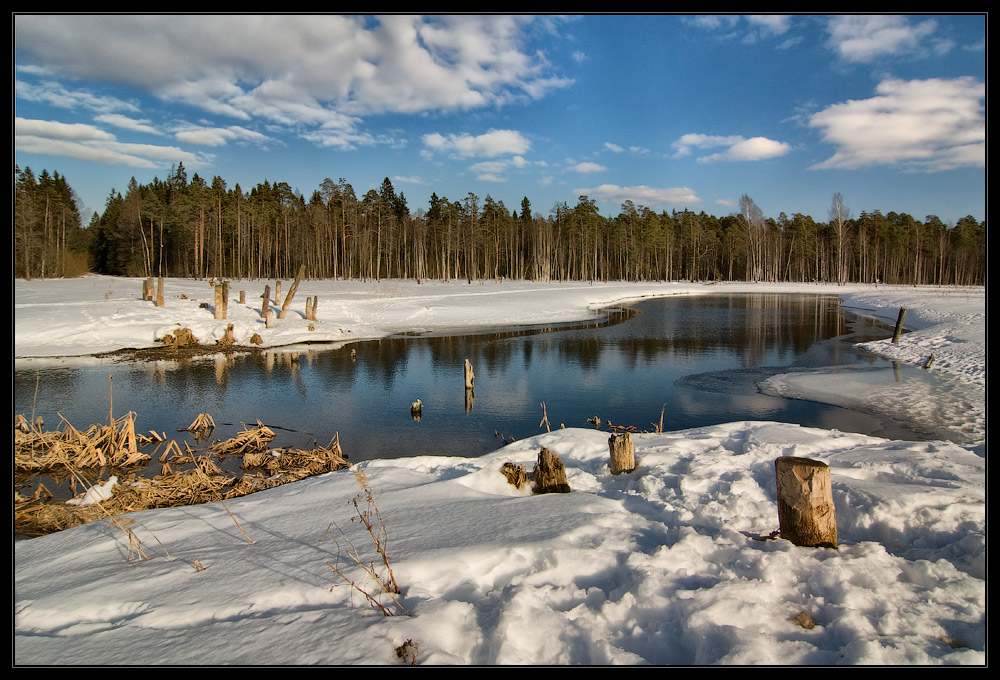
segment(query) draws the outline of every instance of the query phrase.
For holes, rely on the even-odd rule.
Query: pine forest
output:
[[[986,276],[986,226],[968,215],[950,226],[932,214],[920,219],[904,213],[873,211],[853,215],[841,194],[833,193],[828,214],[816,217],[801,214],[765,216],[749,195],[741,196],[738,211],[720,217],[688,209],[657,212],[628,200],[613,217],[601,215],[594,200],[581,195],[574,206],[563,202],[541,212],[525,197],[516,207],[472,192],[452,199],[432,194],[427,205],[413,210],[388,178],[360,197],[346,180],[324,179],[308,198],[282,182],[261,182],[247,191],[217,176],[208,181],[177,164],[166,179],[139,185],[133,177],[123,192],[111,190],[103,210],[83,226],[72,188],[61,174],[15,167],[14,226],[14,270],[17,278],[77,276],[88,271],[109,275],[247,279],[292,278],[303,264],[308,278],[481,280],[506,278],[540,280],[716,280],[860,282],[871,283],[984,285]]]

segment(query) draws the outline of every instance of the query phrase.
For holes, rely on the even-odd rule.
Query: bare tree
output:
[[[837,285],[843,285],[847,279],[846,267],[847,261],[844,253],[847,236],[847,222],[850,218],[848,210],[844,207],[842,194],[838,192],[833,195],[830,211],[830,223],[835,235],[837,244]]]

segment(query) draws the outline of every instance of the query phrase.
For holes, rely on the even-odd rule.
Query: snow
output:
[[[588,319],[601,307],[653,295],[729,292],[816,292],[840,295],[844,305],[893,324],[899,307],[907,307],[907,332],[898,343],[868,343],[871,350],[917,368],[935,353],[929,372],[962,392],[972,407],[936,417],[974,443],[907,442],[771,422],[743,421],[669,433],[633,435],[638,468],[630,474],[612,475],[608,467],[608,432],[568,428],[518,441],[482,458],[415,457],[359,463],[387,528],[388,550],[406,616],[384,595],[379,601],[400,615],[385,617],[330,568],[334,566],[371,593],[375,586],[346,555],[352,544],[365,564],[378,557],[353,517],[361,485],[350,471],[333,472],[227,502],[135,513],[125,519],[148,559],[139,557],[124,530],[106,520],[14,544],[14,664],[140,665],[402,664],[657,664],[690,665],[986,664],[985,290],[981,288],[668,283],[386,282],[305,281],[295,296],[320,296],[314,331],[298,310],[267,331],[258,317],[262,282],[233,282],[228,321],[217,321],[191,297],[212,301],[206,282],[168,279],[165,307],[137,300],[141,280],[91,277],[76,280],[15,282],[15,364],[45,366],[116,348],[153,346],[155,337],[181,325],[204,342],[221,337],[230,322],[240,343],[258,331],[268,346],[319,340],[341,343],[404,331],[441,332]],[[819,459],[831,467],[840,549],[796,547],[786,540],[759,540],[778,528],[773,460],[787,455]],[[542,445],[564,461],[572,493],[539,495],[511,487],[498,470],[507,460],[532,468]],[[864,377],[812,373],[777,375],[770,389],[802,392],[799,396],[857,403]],[[898,395],[891,408],[919,408],[935,389]],[[410,639],[413,656],[401,660],[394,651]],[[234,302],[242,285],[247,288],[247,306]]]

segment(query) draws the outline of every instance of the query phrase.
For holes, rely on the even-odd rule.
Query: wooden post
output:
[[[610,466],[612,474],[616,475],[625,472],[630,472],[635,469],[634,452],[634,446],[629,432],[613,433],[609,439],[610,459]]]
[[[313,296],[313,300],[311,308],[311,313],[312,315],[310,320],[316,321],[316,316],[318,304],[318,295]]]
[[[278,318],[280,319],[284,319],[295,293],[296,292],[301,280],[305,274],[305,265],[301,265],[297,275],[292,284],[279,313]]]
[[[164,277],[160,276],[157,281],[156,303],[154,304],[158,307],[164,307]]]
[[[239,302],[241,305],[245,305],[246,301],[246,297],[245,292],[244,290],[240,290],[239,293]]]
[[[217,284],[214,288],[214,318],[218,320],[221,319],[225,319],[225,310],[223,302],[223,287]]]
[[[267,308],[265,315],[265,328],[269,329],[274,327],[275,323],[275,316],[273,310]]]
[[[829,467],[824,462],[798,457],[779,457],[775,461],[780,536],[799,546],[820,547],[837,547],[836,511],[833,501]]]
[[[897,320],[892,339],[892,344],[897,344],[903,327],[903,322],[905,318],[906,312],[906,308],[900,308]]]
[[[222,290],[222,298],[223,314],[223,318],[227,318],[228,312],[229,288],[229,281],[223,281],[221,286]]]
[[[475,378],[473,368],[468,358],[465,358],[465,387],[467,390],[471,390],[474,388],[474,384]]]
[[[564,465],[560,458],[543,446],[540,451],[536,465],[532,473],[535,493],[567,493],[571,490],[568,483]]]
[[[269,307],[270,297],[270,286],[266,284],[263,295],[261,296],[263,300],[261,310],[261,317],[265,317],[267,311]]]
[[[276,280],[274,292],[274,301],[275,305],[279,304],[281,300],[281,280]]]

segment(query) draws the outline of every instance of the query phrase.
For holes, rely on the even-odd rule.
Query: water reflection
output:
[[[754,382],[792,367],[816,367],[873,361],[843,339],[848,332],[852,342],[891,335],[891,329],[843,316],[833,296],[758,294],[679,297],[644,301],[633,306],[639,313],[616,311],[616,323],[524,332],[435,337],[395,337],[334,348],[310,346],[173,362],[164,361],[50,369],[38,372],[38,397],[34,398],[36,371],[15,370],[15,413],[40,412],[48,423],[57,422],[57,411],[78,427],[108,420],[112,377],[114,409],[136,411],[139,429],[173,433],[189,424],[199,413],[211,413],[217,424],[214,438],[230,437],[244,424],[260,420],[279,433],[279,445],[309,446],[315,440],[326,444],[337,432],[350,459],[420,455],[478,455],[501,446],[494,432],[518,438],[538,434],[543,401],[553,426],[585,427],[592,416],[647,430],[665,405],[664,427],[671,430],[742,419],[766,419],[890,435],[880,420],[828,406],[758,394]],[[464,390],[464,362],[468,357],[476,372],[475,391]],[[423,403],[419,419],[411,416],[410,408],[418,398]]]

